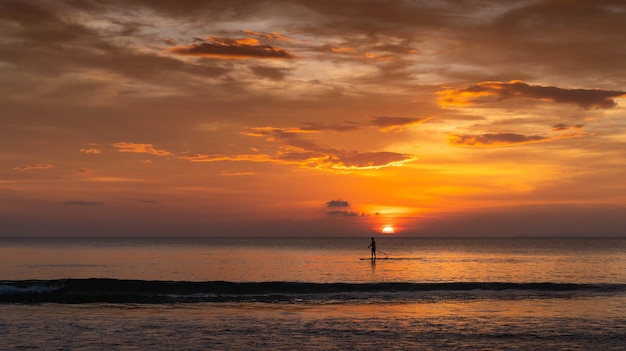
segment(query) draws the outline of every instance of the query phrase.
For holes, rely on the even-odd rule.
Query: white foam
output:
[[[11,285],[0,285],[0,296],[5,295],[17,295],[38,294],[45,293],[58,290],[62,287],[56,286],[48,286],[36,284],[37,285],[33,285],[26,287],[18,287]]]

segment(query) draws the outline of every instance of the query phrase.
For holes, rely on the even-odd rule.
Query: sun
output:
[[[391,226],[386,226],[382,229],[382,233],[389,234],[393,234],[395,231],[393,227]]]

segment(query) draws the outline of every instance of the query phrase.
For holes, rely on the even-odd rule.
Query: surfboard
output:
[[[371,258],[360,258],[360,260],[423,260],[423,258],[415,257],[380,257],[375,259]]]

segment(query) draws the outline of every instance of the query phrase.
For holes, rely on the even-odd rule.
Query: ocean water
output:
[[[378,260],[369,259],[369,238],[0,238],[0,350],[420,350],[625,350],[626,341],[626,238],[419,238],[377,237]]]

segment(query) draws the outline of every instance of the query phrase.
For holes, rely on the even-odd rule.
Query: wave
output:
[[[337,303],[345,302],[406,301],[453,299],[495,299],[550,298],[626,294],[626,284],[591,284],[542,282],[532,283],[492,282],[454,282],[432,283],[391,282],[375,283],[317,283],[295,282],[239,282],[211,281],[203,282],[128,280],[91,278],[86,279],[0,281],[0,303],[105,303],[187,303],[210,302],[288,302]]]

